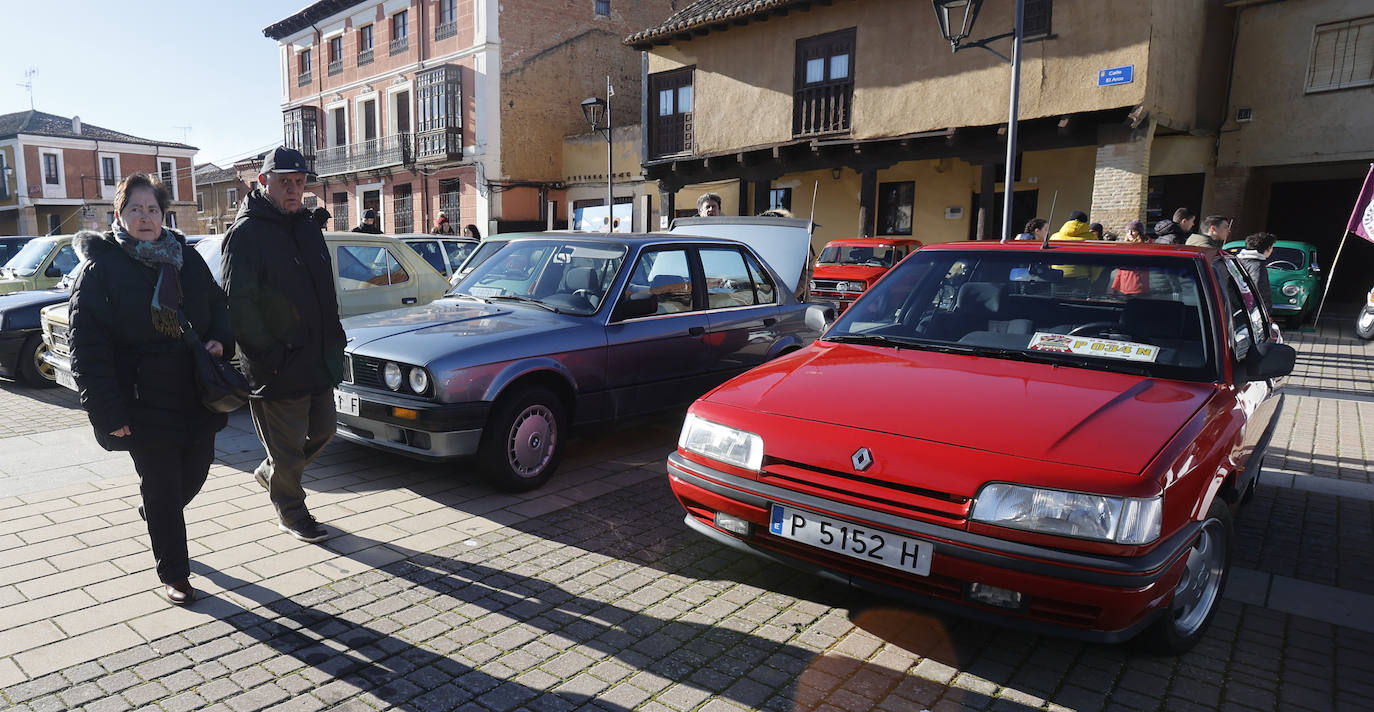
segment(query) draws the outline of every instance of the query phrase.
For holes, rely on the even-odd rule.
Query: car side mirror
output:
[[[807,307],[805,313],[804,320],[807,327],[819,333],[823,333],[835,319],[836,315],[835,307],[831,304],[812,304]]]
[[[627,293],[616,306],[612,321],[621,321],[627,319],[653,315],[658,312],[658,296],[647,292],[640,293]]]
[[[1266,380],[1286,376],[1290,374],[1295,366],[1297,353],[1295,348],[1287,344],[1275,343],[1270,343],[1263,354],[1257,354],[1258,348],[1252,348],[1245,360],[1241,365],[1241,371],[1246,372],[1249,377],[1246,381]]]
[[[50,264],[44,272],[44,276],[48,278],[57,278],[63,276],[63,274],[57,266]]]

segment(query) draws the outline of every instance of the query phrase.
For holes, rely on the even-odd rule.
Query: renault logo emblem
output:
[[[866,471],[873,463],[873,457],[870,451],[866,447],[858,449],[851,457],[851,461],[855,470],[861,472]]]

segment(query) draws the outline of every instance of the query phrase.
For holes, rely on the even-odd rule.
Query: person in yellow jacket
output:
[[[1050,236],[1049,241],[1086,241],[1099,239],[1095,232],[1091,232],[1087,214],[1082,211],[1073,211],[1068,221],[1064,223],[1060,230]],[[1052,268],[1064,271],[1064,279],[1095,279],[1097,270],[1083,265],[1052,265]]]

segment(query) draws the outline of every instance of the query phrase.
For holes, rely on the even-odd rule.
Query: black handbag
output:
[[[183,339],[190,349],[193,357],[196,383],[199,396],[203,406],[214,413],[230,413],[240,408],[248,402],[250,395],[250,386],[244,375],[226,361],[211,354],[199,340],[185,317],[181,316]]]

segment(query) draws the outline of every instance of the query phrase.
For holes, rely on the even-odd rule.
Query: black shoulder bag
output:
[[[216,413],[231,413],[246,404],[250,396],[250,386],[245,376],[226,361],[211,354],[199,340],[194,330],[184,316],[179,313],[183,339],[190,349],[193,357],[197,388],[201,402],[209,410]]]

